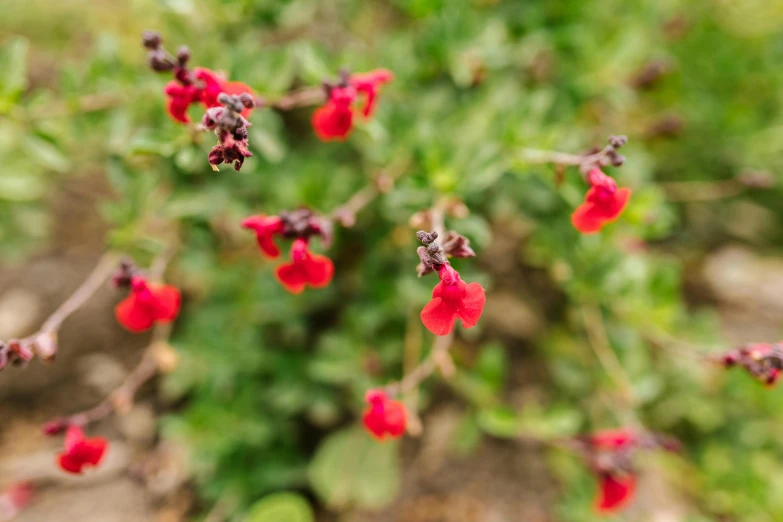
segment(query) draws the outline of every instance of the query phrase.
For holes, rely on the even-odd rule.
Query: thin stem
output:
[[[406,172],[410,161],[406,158],[391,164],[386,168],[380,172],[370,184],[366,185],[356,192],[343,204],[334,209],[328,216],[332,219],[338,219],[342,221],[344,226],[351,226],[355,219],[355,215],[381,194],[386,192],[390,189],[394,182]]]
[[[307,87],[291,92],[280,98],[268,103],[272,107],[281,110],[290,110],[295,108],[316,105],[324,103],[326,99],[326,95],[322,86],[316,87]]]
[[[665,182],[658,183],[666,191],[667,200],[674,202],[712,201],[732,197],[740,194],[744,192],[749,188],[746,185],[735,179],[727,179],[716,181],[687,181]]]
[[[635,404],[636,400],[631,383],[623,367],[611,346],[600,310],[593,306],[583,306],[582,311],[584,327],[587,333],[590,345],[604,369],[616,386],[623,394],[630,405]]]
[[[55,333],[60,327],[63,321],[83,305],[108,279],[117,267],[120,257],[117,253],[106,253],[102,257],[94,269],[78,289],[64,302],[60,306],[43,324],[38,333]]]
[[[386,386],[385,389],[388,395],[393,396],[400,394],[404,394],[415,388],[435,371],[436,368],[442,367],[438,362],[447,356],[452,369],[454,368],[453,363],[448,355],[448,352],[453,340],[453,333],[448,335],[436,337],[429,355],[414,369],[406,375],[402,380]],[[450,377],[453,371],[448,375],[444,374],[444,377]]]
[[[597,164],[607,156],[611,152],[615,150],[611,145],[608,145],[600,151],[592,154],[582,155],[535,149],[524,149],[520,151],[520,159],[528,163],[541,163],[539,164],[553,163],[557,165],[567,165],[583,167],[591,167]]]

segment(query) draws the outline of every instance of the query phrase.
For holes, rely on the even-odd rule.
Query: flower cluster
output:
[[[248,147],[248,127],[251,125],[243,115],[242,111],[252,109],[255,105],[254,99],[250,94],[230,95],[222,93],[218,97],[218,101],[222,106],[214,107],[207,110],[202,120],[202,125],[205,129],[213,130],[218,138],[218,144],[214,146],[209,155],[209,161],[214,171],[218,170],[217,166],[222,163],[233,164],[234,169],[239,171],[246,157],[253,156]]]
[[[679,451],[679,442],[669,437],[657,434],[644,432],[628,428],[600,431],[588,436],[577,438],[575,441],[587,464],[595,475],[598,482],[598,490],[595,501],[595,508],[599,513],[606,514],[615,512],[626,506],[632,499],[636,489],[637,473],[634,464],[634,454],[641,450],[653,450],[662,449],[670,451]]]
[[[259,248],[264,256],[276,259],[280,254],[280,250],[274,240],[276,236],[293,240],[291,248],[291,262],[279,265],[276,270],[276,277],[286,290],[294,294],[300,294],[308,285],[312,288],[323,288],[331,282],[334,272],[334,266],[331,260],[325,256],[312,253],[308,248],[310,237],[318,235],[327,246],[330,242],[332,225],[329,220],[315,216],[308,208],[282,213],[276,216],[257,215],[246,218],[242,223],[243,227],[255,232]]]
[[[447,257],[472,257],[476,255],[469,246],[467,239],[453,232],[449,233],[442,246],[437,242],[438,234],[434,231],[429,233],[420,230],[416,235],[424,246],[418,247],[417,252],[421,261],[418,270],[420,276],[436,271],[441,281],[434,287],[431,300],[422,310],[420,316],[425,327],[436,335],[443,336],[452,332],[457,319],[461,320],[464,328],[471,328],[477,324],[481,315],[486,301],[485,290],[479,283],[465,283],[456,270],[451,267]]]
[[[326,92],[326,103],[315,111],[312,117],[312,124],[317,137],[324,141],[341,141],[346,139],[352,131],[355,117],[357,113],[364,118],[369,118],[373,114],[382,85],[392,81],[394,75],[391,71],[384,69],[379,69],[366,73],[351,74],[346,71],[341,71],[339,80],[335,83],[324,82],[324,88]],[[360,95],[364,95],[364,104],[360,107],[354,106]]]
[[[720,362],[727,368],[738,366],[743,367],[748,373],[767,386],[774,386],[779,379],[783,370],[783,343],[770,344],[764,343],[753,343],[729,351],[720,357]]]
[[[407,410],[402,402],[393,400],[382,390],[369,390],[365,396],[367,407],[362,417],[362,421],[365,428],[373,437],[380,441],[401,437],[405,432],[407,424]]]
[[[200,103],[207,109],[220,105],[218,96],[222,93],[232,95],[249,94],[252,98],[252,89],[244,83],[238,82],[230,82],[217,73],[205,68],[196,68],[191,71],[187,66],[190,59],[190,50],[184,45],[178,51],[176,57],[172,56],[163,48],[161,34],[150,31],[144,31],[142,38],[142,43],[148,50],[148,63],[155,72],[173,72],[174,79],[166,85],[164,91],[168,99],[167,106],[167,111],[174,120],[181,123],[187,123],[191,121],[187,113],[190,105]],[[249,117],[252,107],[247,107],[243,113],[243,117]]]
[[[181,295],[178,289],[171,285],[157,285],[149,283],[146,278],[141,275],[132,263],[124,261],[117,272],[113,277],[113,284],[118,287],[126,287],[130,288],[130,294],[115,306],[115,315],[119,323],[128,330],[132,332],[142,332],[151,328],[158,323],[169,323],[175,320],[179,313],[181,305]]]

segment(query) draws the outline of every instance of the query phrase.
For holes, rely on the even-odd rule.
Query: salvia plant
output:
[[[750,378],[772,389],[783,371],[783,345],[748,339],[735,348],[708,344],[709,318],[692,320],[678,299],[680,275],[670,260],[645,259],[651,244],[666,237],[674,218],[661,203],[664,190],[646,181],[649,153],[624,134],[652,139],[681,132],[673,115],[646,128],[611,129],[610,106],[629,102],[610,98],[594,106],[589,128],[548,127],[543,123],[573,109],[578,92],[561,94],[531,86],[528,106],[513,107],[517,86],[505,69],[522,66],[531,79],[550,76],[552,41],[526,42],[531,55],[519,58],[513,50],[531,12],[566,25],[568,15],[503,1],[497,15],[479,16],[481,28],[501,24],[504,30],[484,33],[470,22],[474,7],[455,7],[454,19],[482,35],[455,56],[442,56],[436,42],[457,29],[418,2],[403,2],[410,16],[424,19],[422,40],[383,60],[385,53],[345,54],[366,67],[333,68],[304,48],[290,47],[302,69],[277,83],[252,70],[252,57],[230,48],[210,49],[210,39],[169,51],[161,33],[147,30],[129,67],[154,101],[155,113],[119,116],[108,123],[107,141],[120,142],[133,135],[135,152],[111,156],[107,174],[119,200],[103,210],[112,227],[107,251],[76,291],[30,336],[0,341],[0,367],[23,366],[36,358],[56,364],[59,327],[108,283],[117,295],[113,318],[127,332],[152,335],[140,361],[118,388],[88,411],[66,412],[43,425],[45,435],[62,438],[62,448],[51,461],[64,472],[80,476],[102,466],[112,444],[94,426],[101,420],[127,412],[143,384],[164,373],[162,395],[187,406],[163,420],[164,437],[183,442],[191,449],[195,476],[205,499],[235,517],[267,521],[273,500],[313,518],[301,496],[281,492],[253,504],[261,496],[283,490],[311,491],[327,508],[382,507],[395,499],[399,481],[399,440],[427,434],[427,407],[437,399],[433,382],[444,382],[465,404],[457,445],[473,446],[483,434],[550,451],[553,472],[572,486],[558,513],[572,521],[624,511],[645,486],[644,475],[662,459],[692,475],[715,454],[724,461],[738,454],[708,446],[689,447],[699,433],[720,437],[733,428],[744,402],[771,403],[741,382],[735,406],[716,420],[708,400],[718,400],[704,376],[718,369],[742,368]],[[557,290],[530,297],[539,307],[534,316],[558,314],[562,324],[535,335],[561,393],[545,406],[522,404],[505,393],[508,354],[497,342],[516,343],[506,331],[492,332],[506,314],[517,320],[504,297],[516,288],[523,272]],[[774,185],[766,172],[748,172],[724,182],[671,181],[669,195],[719,200]],[[626,95],[651,89],[672,70],[657,60],[623,80]],[[740,508],[757,514],[747,520],[773,520],[741,500],[732,505],[708,496],[698,512],[732,517]],[[0,508],[14,514],[27,505],[35,484],[20,483],[0,495]],[[582,49],[573,51],[604,68],[586,91],[617,81],[615,67]],[[311,141],[312,159],[286,153],[282,127],[295,128],[294,141]],[[459,93],[445,86],[424,90],[446,66]],[[514,241],[505,249],[488,241],[490,226]],[[101,111],[126,102],[122,94],[83,111]],[[725,491],[728,471],[710,470],[722,478],[702,485]],[[413,71],[413,51],[430,53],[429,64]],[[672,171],[691,159],[665,150]],[[678,19],[669,17],[667,38],[678,39]],[[158,130],[136,133],[133,126],[151,119]],[[585,402],[592,388],[603,390],[599,406]],[[141,171],[160,168],[168,174],[146,177]],[[316,449],[304,433],[318,432]],[[102,75],[125,74],[105,65]],[[84,162],[96,153],[85,143]],[[505,25],[503,13],[522,21]],[[569,76],[570,62],[557,74]]]

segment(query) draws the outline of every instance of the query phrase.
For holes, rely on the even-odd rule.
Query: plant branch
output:
[[[453,375],[454,367],[448,353],[453,341],[453,333],[448,335],[436,337],[429,355],[414,369],[410,372],[400,381],[388,385],[384,388],[388,395],[393,396],[400,394],[404,394],[414,389],[438,368],[444,368],[441,362],[444,357],[448,358],[451,370],[450,374],[443,374],[447,378]]]
[[[389,191],[393,186],[394,182],[402,176],[407,170],[410,163],[408,159],[404,159],[391,164],[377,175],[370,184],[366,185],[352,195],[347,201],[330,212],[329,217],[335,220],[339,220],[343,226],[350,227],[355,223],[356,214],[373,201],[380,195]]]
[[[316,87],[307,87],[290,92],[281,98],[267,103],[270,107],[285,111],[300,107],[316,105],[324,103],[326,99],[326,94],[323,87],[318,86]]]

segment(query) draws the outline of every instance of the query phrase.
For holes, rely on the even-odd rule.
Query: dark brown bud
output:
[[[447,234],[442,247],[446,255],[457,258],[464,258],[475,257],[476,255],[472,248],[469,245],[469,240],[465,237],[453,231],[449,231]]]
[[[150,68],[157,72],[165,72],[173,70],[176,66],[171,62],[166,54],[160,51],[152,51],[149,53],[148,62]]]
[[[421,242],[426,246],[428,246],[434,242],[438,238],[438,234],[435,230],[429,233],[425,231],[417,231],[416,235],[420,242]]]
[[[180,66],[184,66],[190,60],[191,54],[189,48],[184,45],[179,48],[177,55],[177,59]]]
[[[623,147],[627,143],[628,139],[626,135],[613,135],[609,137],[608,141],[611,146],[616,149]]]
[[[256,102],[254,98],[251,94],[247,93],[243,93],[239,95],[239,100],[245,108],[253,108],[256,106]]]
[[[143,32],[142,37],[142,42],[144,47],[151,50],[155,50],[159,48],[162,44],[162,38],[159,32],[152,31],[148,30]]]

